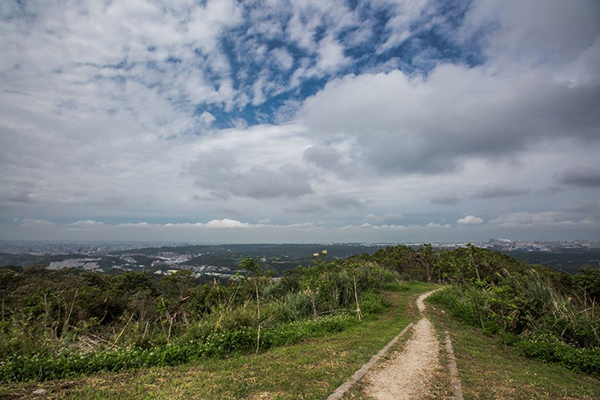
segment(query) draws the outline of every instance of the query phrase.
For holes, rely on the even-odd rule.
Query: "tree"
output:
[[[589,297],[595,301],[598,301],[600,298],[600,268],[590,265],[586,265],[581,267],[578,273],[575,275],[573,279],[576,285],[582,289]]]

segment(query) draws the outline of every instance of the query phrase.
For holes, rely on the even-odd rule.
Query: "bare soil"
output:
[[[417,399],[424,397],[428,392],[432,378],[439,366],[440,344],[435,334],[434,329],[426,314],[426,307],[423,301],[434,292],[429,292],[420,296],[417,300],[417,306],[422,315],[421,319],[415,324],[411,338],[406,343],[403,349],[390,355],[390,359],[378,369],[370,371],[365,377],[366,387],[366,393],[371,397],[382,400]]]

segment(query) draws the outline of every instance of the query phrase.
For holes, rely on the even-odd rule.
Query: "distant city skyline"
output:
[[[134,2],[63,1],[31,2],[8,0],[0,4],[0,239],[138,241],[209,243],[479,242],[501,237],[517,240],[600,240],[600,1],[531,0],[526,2],[501,0],[325,1],[142,0]]]

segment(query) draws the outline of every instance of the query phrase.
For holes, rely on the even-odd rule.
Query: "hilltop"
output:
[[[31,393],[31,388],[49,388],[58,396],[118,392],[133,398],[145,384],[169,375],[170,385],[152,383],[157,396],[179,385],[184,392],[202,398],[239,398],[267,390],[270,397],[295,398],[319,398],[332,391],[410,322],[420,318],[412,302],[419,293],[441,287],[432,297],[432,321],[438,334],[446,330],[457,340],[456,357],[467,391],[481,390],[471,384],[471,366],[465,364],[465,335],[485,349],[500,343],[509,358],[502,365],[508,371],[512,362],[526,365],[529,371],[544,371],[550,376],[575,372],[586,384],[588,393],[599,390],[596,378],[600,372],[599,323],[593,308],[600,293],[600,271],[588,266],[575,276],[540,266],[532,266],[496,252],[471,246],[439,252],[427,245],[417,247],[389,246],[373,252],[330,261],[328,250],[315,255],[310,265],[287,270],[276,280],[258,257],[241,259],[235,280],[200,283],[188,269],[155,279],[143,272],[128,271],[116,276],[73,269],[50,270],[38,267],[0,269],[0,294],[3,298],[0,376],[4,382],[3,393]],[[432,379],[432,393],[449,391],[443,361]],[[548,391],[571,391],[575,399],[588,396],[566,384],[552,388],[534,380],[527,384]],[[184,371],[191,371],[191,379],[209,379],[205,389],[193,388]],[[269,371],[267,380],[246,378],[248,373],[258,374],[261,369]],[[293,364],[299,369],[299,382],[288,382]],[[122,379],[134,379],[137,383],[129,388],[115,386]],[[71,389],[64,387],[64,379],[74,382]],[[360,383],[354,390],[361,399]],[[25,384],[12,381],[50,382]]]

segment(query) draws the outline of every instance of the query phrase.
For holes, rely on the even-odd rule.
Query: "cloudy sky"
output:
[[[515,239],[600,239],[600,2],[596,0],[374,0],[370,1],[278,0],[248,1],[210,0],[2,0],[0,10],[0,239],[162,240],[203,242],[389,242],[486,240],[494,236]]]

